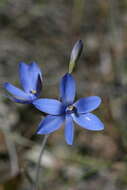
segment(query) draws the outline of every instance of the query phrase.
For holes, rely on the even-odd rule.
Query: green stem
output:
[[[72,73],[76,63],[71,61],[69,65],[69,73],[71,74]]]
[[[39,181],[40,167],[40,163],[42,158],[43,152],[44,154],[44,149],[49,135],[45,135],[43,141],[42,140],[41,150],[38,161],[37,165],[36,170],[35,182],[33,186],[33,190],[38,190]]]

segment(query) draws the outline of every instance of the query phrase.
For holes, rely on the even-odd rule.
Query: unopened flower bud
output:
[[[75,44],[72,50],[70,58],[69,69],[69,73],[72,73],[73,70],[75,65],[79,58],[82,52],[83,48],[83,44],[82,40],[78,40]]]

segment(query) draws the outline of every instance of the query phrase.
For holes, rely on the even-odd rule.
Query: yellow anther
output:
[[[36,90],[31,90],[32,95],[33,94],[36,94],[37,93]]]
[[[69,105],[68,108],[68,110],[72,111],[74,108],[74,106],[73,105]]]

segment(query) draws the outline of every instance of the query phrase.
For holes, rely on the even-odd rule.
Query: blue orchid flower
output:
[[[65,74],[61,81],[60,86],[60,101],[53,99],[39,99],[34,101],[33,103],[35,107],[41,111],[46,113],[49,114],[45,119],[40,122],[39,127],[37,131],[37,134],[49,134],[57,130],[61,127],[61,125],[65,123],[65,137],[67,144],[73,145],[74,131],[74,125],[73,121],[74,121],[80,126],[86,129],[91,130],[97,131],[105,129],[103,124],[99,119],[98,117],[91,113],[90,112],[94,110],[99,106],[101,102],[101,98],[97,96],[92,96],[80,99],[74,103],[75,94],[76,92],[76,88],[75,81],[71,74],[67,73],[68,74]]]
[[[20,103],[29,104],[33,102],[33,100],[36,100],[40,95],[40,94],[42,87],[42,76],[41,71],[37,64],[34,62],[33,62],[29,64],[25,64],[24,62],[20,62],[22,63],[19,63],[19,74],[20,82],[24,90],[24,91],[16,87],[9,83],[8,82],[4,83],[4,88],[13,96],[8,96],[11,100],[17,103]]]

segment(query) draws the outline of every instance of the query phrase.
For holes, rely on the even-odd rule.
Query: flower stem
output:
[[[42,158],[43,152],[44,154],[44,149],[49,135],[45,135],[43,141],[42,140],[41,150],[38,161],[36,169],[36,173],[35,180],[33,187],[33,190],[38,190],[39,181],[40,167],[40,163]]]

